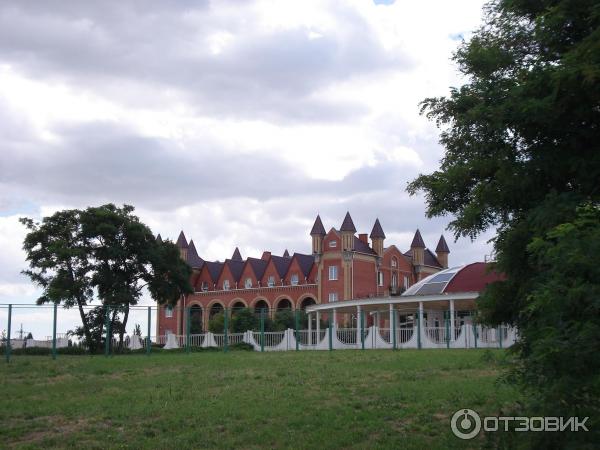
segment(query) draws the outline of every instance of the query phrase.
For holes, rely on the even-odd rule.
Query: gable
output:
[[[325,237],[323,241],[323,253],[332,252],[336,252],[341,250],[341,237],[333,227]]]

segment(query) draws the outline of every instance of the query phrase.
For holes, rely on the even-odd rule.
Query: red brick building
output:
[[[192,281],[196,293],[181,299],[175,308],[160,307],[157,322],[157,335],[171,333],[181,334],[185,328],[182,311],[189,307],[194,308],[191,318],[202,323],[202,329],[206,329],[210,317],[226,308],[240,308],[247,307],[266,310],[270,313],[283,309],[305,309],[308,305],[388,295],[398,295],[411,285],[429,275],[448,267],[449,248],[441,235],[434,254],[426,246],[418,229],[415,234],[409,250],[403,252],[394,245],[385,246],[385,234],[377,218],[370,234],[358,233],[348,212],[339,229],[333,228],[326,232],[320,217],[317,217],[310,233],[312,240],[312,254],[295,253],[291,256],[286,249],[284,256],[276,256],[265,250],[260,258],[247,257],[244,261],[237,247],[231,257],[223,262],[204,261],[198,254],[193,241],[188,243],[182,230],[177,241],[182,256],[193,269]]]

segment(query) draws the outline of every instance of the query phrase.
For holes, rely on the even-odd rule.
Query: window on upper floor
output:
[[[227,279],[226,278],[223,282],[223,290],[229,290],[230,288],[230,281]]]
[[[268,279],[268,287],[273,287],[275,284],[275,277],[273,276],[269,276]]]
[[[408,276],[404,276],[404,286],[407,290],[408,288],[410,283],[409,282],[409,278]]]
[[[395,288],[398,286],[398,277],[396,273],[392,274],[392,287]]]
[[[397,260],[394,256],[391,261],[391,265],[394,269],[395,268],[397,267]]]
[[[383,272],[379,271],[377,275],[378,281],[378,286],[383,286],[384,284],[384,276]]]
[[[337,241],[333,240],[329,242],[329,247],[332,248],[336,248],[337,246]]]
[[[328,297],[329,299],[329,303],[338,301],[338,296],[337,292],[331,292]]]
[[[329,280],[337,280],[338,278],[338,267],[336,266],[329,266]]]
[[[173,307],[169,306],[168,305],[165,309],[165,317],[168,318],[172,318],[173,316]]]
[[[203,281],[201,286],[201,290],[204,291],[208,291],[208,283],[205,281]]]
[[[298,285],[299,279],[298,274],[292,274],[291,277],[291,285],[296,286],[294,285]]]
[[[248,289],[252,288],[253,282],[252,284],[252,280],[249,276],[247,279],[246,277],[245,283],[244,285],[246,289]]]

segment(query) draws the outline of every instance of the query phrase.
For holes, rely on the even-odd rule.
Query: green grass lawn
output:
[[[449,420],[456,409],[467,407],[482,413],[494,413],[516,401],[517,395],[513,388],[497,381],[503,369],[504,352],[500,350],[388,350],[255,353],[242,351],[182,354],[126,355],[107,358],[100,356],[59,356],[56,362],[44,356],[15,356],[10,364],[0,363],[0,447],[35,448],[43,447],[124,448],[356,448],[475,448],[485,443],[482,439],[466,442],[455,438],[450,431]]]

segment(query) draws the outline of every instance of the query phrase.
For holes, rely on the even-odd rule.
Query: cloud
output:
[[[458,36],[466,36],[478,25],[481,2],[459,1],[386,2],[385,6],[359,0],[283,2],[262,0],[242,2],[184,1],[71,2],[65,1],[0,3],[0,246],[0,301],[33,302],[37,292],[19,272],[27,265],[20,247],[25,231],[16,220],[21,214],[37,218],[63,208],[96,205],[108,202],[133,204],[142,220],[164,236],[174,238],[182,228],[194,240],[201,255],[209,259],[225,259],[239,245],[244,255],[259,255],[264,250],[310,252],[309,231],[316,213],[320,213],[326,227],[338,226],[349,209],[360,232],[369,232],[377,216],[391,242],[406,250],[416,228],[420,228],[426,243],[433,249],[450,218],[426,219],[423,197],[408,197],[405,184],[419,173],[434,170],[443,154],[434,125],[418,114],[418,102],[428,96],[443,95],[461,82],[450,58]],[[481,260],[490,247],[485,242],[491,233],[474,242],[450,240],[451,262]]]
[[[251,2],[218,5],[206,2],[170,3],[168,9],[160,2],[142,7],[136,2],[120,2],[118,6],[83,2],[65,9],[63,2],[44,2],[36,4],[4,4],[0,9],[0,58],[32,77],[39,73],[93,90],[114,93],[127,90],[131,82],[148,91],[183,101],[200,113],[228,117],[260,118],[277,121],[310,121],[349,120],[368,113],[368,104],[361,101],[332,102],[320,94],[326,88],[354,77],[386,70],[408,69],[411,64],[408,57],[397,49],[387,50],[378,42],[378,36],[361,15],[351,7],[333,2],[320,10],[330,23],[335,18],[334,26],[316,21],[289,23],[287,27],[265,25],[265,11]]]

